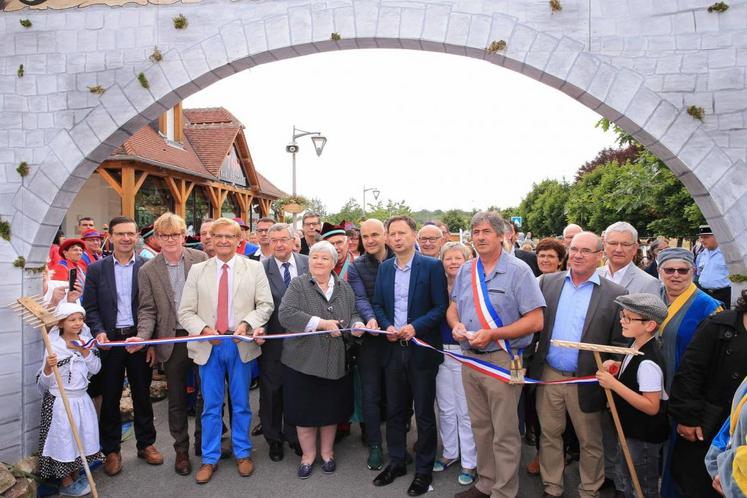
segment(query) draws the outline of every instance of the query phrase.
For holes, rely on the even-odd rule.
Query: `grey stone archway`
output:
[[[562,0],[562,11],[552,12],[547,1],[506,0],[378,1],[251,1],[205,0],[199,3],[164,6],[91,7],[62,10],[25,10],[0,16],[0,206],[0,217],[10,223],[11,241],[0,240],[0,266],[7,277],[0,285],[0,296],[7,300],[38,289],[38,277],[12,265],[21,255],[31,267],[45,262],[48,246],[70,203],[97,165],[130,135],[177,102],[226,76],[263,63],[325,51],[379,47],[436,51],[477,58],[511,69],[555,88],[622,126],[668,165],[689,189],[718,235],[732,273],[747,273],[747,91],[745,85],[747,58],[747,3],[736,1],[725,13],[707,13],[708,1],[654,2],[647,0]],[[20,322],[0,310],[1,359],[0,392],[0,428],[7,429],[0,441],[0,459],[10,458],[34,450],[39,400],[32,385],[42,352],[33,331],[23,331]],[[181,13],[190,21],[186,30],[174,30],[172,19]],[[706,112],[702,123],[686,112],[692,104]],[[30,174],[23,179],[14,171],[23,160],[29,164]],[[163,61],[151,62],[148,58],[156,44],[163,54]],[[507,44],[497,52],[485,49],[501,39]],[[107,90],[99,97],[87,89],[98,84]],[[142,71],[150,86],[144,89],[136,76]],[[32,28],[21,27],[20,19],[32,20]],[[22,79],[15,74],[22,63],[25,71]]]

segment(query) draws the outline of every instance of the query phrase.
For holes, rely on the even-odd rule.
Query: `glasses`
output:
[[[620,311],[619,314],[620,319],[623,323],[627,325],[628,324],[632,321],[646,322],[651,321],[650,319],[640,318],[633,318],[627,315],[622,311]]]
[[[179,239],[182,235],[181,233],[177,233],[167,234],[159,233],[159,237],[160,239],[165,241],[174,240],[179,240]]]
[[[422,237],[418,238],[418,242],[425,243],[433,244],[435,243],[442,238],[440,237]]]
[[[579,254],[584,257],[586,257],[592,254],[598,253],[602,251],[600,250],[593,250],[586,248],[582,248],[580,249],[576,247],[572,247],[568,250],[570,254]]]
[[[268,233],[269,231],[269,229],[258,229],[255,231],[259,234],[260,233]]]
[[[678,273],[680,275],[686,275],[690,273],[691,269],[689,268],[673,268],[670,267],[666,268],[661,268],[661,270],[664,274],[672,276],[674,273]]]
[[[606,242],[607,245],[611,247],[616,248],[621,247],[627,249],[632,247],[636,245],[635,243],[629,242]]]
[[[321,222],[304,222],[303,225],[304,226],[310,227],[315,226],[320,226],[321,224]]]
[[[214,238],[220,240],[231,240],[236,238],[237,236],[233,234],[212,234],[212,238]]]
[[[290,242],[292,240],[291,239],[286,237],[284,238],[270,239],[270,244],[286,244]]]

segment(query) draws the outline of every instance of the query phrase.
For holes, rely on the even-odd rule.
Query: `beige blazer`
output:
[[[166,262],[162,253],[144,264],[138,273],[139,304],[138,311],[137,335],[147,341],[154,336],[158,338],[173,337],[175,333],[177,311],[174,302],[174,293],[171,283]],[[188,248],[183,248],[185,276],[189,274],[191,267],[195,264],[205,261],[207,257],[206,253]],[[171,356],[173,349],[173,344],[164,344],[156,347],[158,362],[167,362]]]
[[[268,322],[274,308],[270,287],[261,263],[238,256],[234,268],[232,296],[232,309],[235,325],[245,320],[250,326],[250,331],[263,326]],[[204,262],[193,265],[187,277],[178,312],[178,320],[190,335],[199,335],[205,327],[215,328],[218,299],[216,258],[213,257]],[[188,343],[188,354],[196,364],[203,365],[207,362],[213,346],[207,341]],[[261,355],[261,349],[255,343],[239,342],[238,347],[241,361],[245,363]]]

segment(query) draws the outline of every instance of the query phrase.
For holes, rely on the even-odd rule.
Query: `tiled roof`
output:
[[[121,146],[116,148],[112,154],[111,159],[117,159],[123,156],[139,158],[166,168],[190,172],[203,177],[219,180],[221,166],[226,155],[237,138],[238,133],[243,133],[243,126],[226,108],[209,108],[183,109],[184,123],[184,144],[172,144],[159,133],[157,122],[145,126],[139,130]],[[281,197],[287,195],[258,173],[260,193],[273,197]]]

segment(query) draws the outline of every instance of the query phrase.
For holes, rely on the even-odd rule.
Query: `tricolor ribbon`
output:
[[[596,383],[597,379],[594,375],[583,377],[571,377],[566,379],[554,381],[543,381],[524,377],[521,381],[517,381],[511,371],[486,361],[454,352],[441,350],[414,336],[410,341],[415,345],[433,350],[457,361],[466,367],[489,376],[507,384],[528,384],[539,385]],[[85,342],[77,341],[71,341],[74,346],[91,349],[95,346],[112,347],[159,346],[157,345],[220,340],[239,340],[243,342],[254,342],[254,338],[250,336],[236,335],[197,335],[179,337],[161,338],[139,341],[113,341],[99,344],[95,337]],[[318,330],[308,332],[271,334],[260,336],[264,340],[283,339],[291,339],[299,337],[329,334],[334,331]],[[366,328],[344,328],[337,331],[342,332],[362,331],[374,334],[382,334],[387,335],[396,333]]]

